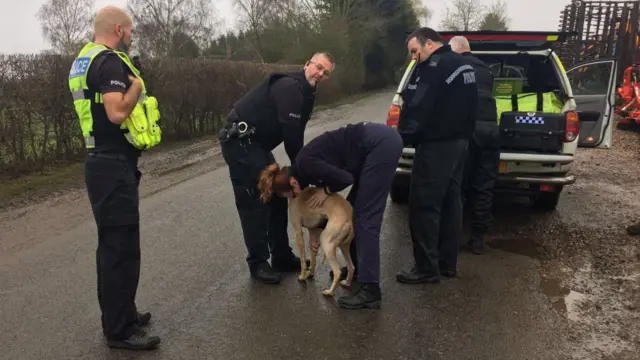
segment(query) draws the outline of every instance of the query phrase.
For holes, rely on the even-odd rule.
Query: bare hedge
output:
[[[15,177],[59,163],[78,161],[85,152],[79,126],[68,87],[68,74],[73,58],[54,55],[0,55],[0,178]],[[288,71],[301,69],[301,65],[262,64],[258,63],[201,59],[162,58],[142,64],[146,82],[152,95],[158,97],[165,141],[181,139],[215,133],[234,102],[272,71]],[[347,78],[343,81],[329,80],[320,87],[317,101],[318,105],[332,102],[349,93],[342,88],[354,89],[352,82]]]

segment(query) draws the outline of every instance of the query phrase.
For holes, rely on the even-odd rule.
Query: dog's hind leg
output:
[[[343,286],[348,287],[351,286],[355,272],[355,267],[352,260],[350,250],[350,246],[354,238],[354,229],[352,223],[348,223],[343,226],[343,234],[346,233],[346,234],[340,246],[341,251],[346,262],[347,270],[347,278],[339,283]]]
[[[340,246],[340,249],[346,262],[347,270],[347,276],[345,280],[340,281],[340,284],[345,287],[349,287],[351,286],[355,271],[355,268],[351,258],[350,249],[350,244],[348,243]]]
[[[337,251],[336,242],[332,239],[322,239],[321,244],[325,253],[327,259],[332,268],[334,274],[332,283],[329,289],[323,290],[323,295],[328,296],[334,296],[335,294],[336,288],[339,282],[340,274],[340,269],[339,264],[336,257],[336,249]],[[324,238],[326,232],[322,234]]]
[[[314,251],[313,247],[311,246],[314,242],[319,244],[319,240],[322,233],[322,229],[312,228],[309,231],[309,246],[311,254],[310,264],[308,272],[308,277],[314,277],[317,262],[317,258],[318,250]]]

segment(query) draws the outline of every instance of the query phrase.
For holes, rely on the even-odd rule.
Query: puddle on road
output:
[[[512,238],[500,239],[494,239],[486,244],[491,248],[498,249],[507,252],[525,256],[532,258],[541,258],[543,255],[543,251],[542,247],[537,244],[532,238],[524,238],[517,239]]]
[[[577,321],[581,319],[578,313],[579,308],[578,306],[580,301],[584,300],[586,295],[579,292],[574,291],[567,287],[561,286],[560,280],[549,278],[543,278],[539,285],[540,291],[549,298],[554,308],[559,311],[571,321]]]
[[[569,295],[571,291],[569,288],[561,286],[559,281],[554,279],[543,278],[540,283],[539,287],[543,294],[549,297],[555,309],[563,313],[567,313],[567,306],[565,302],[565,297]]]

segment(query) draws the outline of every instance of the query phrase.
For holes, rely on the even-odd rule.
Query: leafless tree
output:
[[[93,0],[49,0],[42,5],[36,15],[40,22],[43,35],[56,53],[71,54],[78,52],[85,41],[90,40],[91,36],[91,26],[94,14],[92,12],[93,4]]]
[[[452,9],[447,5],[445,16],[441,23],[442,30],[453,31],[473,31],[479,29],[485,17],[485,6],[481,4],[478,0],[452,0]]]
[[[410,0],[411,4],[412,4],[417,16],[421,26],[426,26],[428,22],[431,18],[433,14],[431,10],[427,7],[426,6],[424,0]]]
[[[128,0],[127,6],[128,10],[133,16],[136,27],[136,46],[148,56],[161,56],[170,54],[173,49],[180,48],[180,44],[174,44],[175,39],[189,39],[200,47],[206,46],[214,35],[217,24],[212,0]]]

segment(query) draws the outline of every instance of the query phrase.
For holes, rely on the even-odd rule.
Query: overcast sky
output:
[[[35,15],[39,8],[46,0],[19,0],[11,4],[11,0],[0,0],[2,10],[0,14],[0,53],[23,53],[38,52],[50,47],[42,37],[40,25]],[[571,0],[507,0],[511,22],[511,30],[544,30],[557,31],[561,11]],[[232,4],[233,0],[211,0],[228,27],[233,27],[235,20],[235,14]],[[437,29],[445,11],[446,6],[451,1],[443,0],[422,0],[434,13],[429,25]],[[96,9],[108,4],[113,4],[125,7],[126,0],[95,0]],[[488,4],[492,0],[478,0]]]

